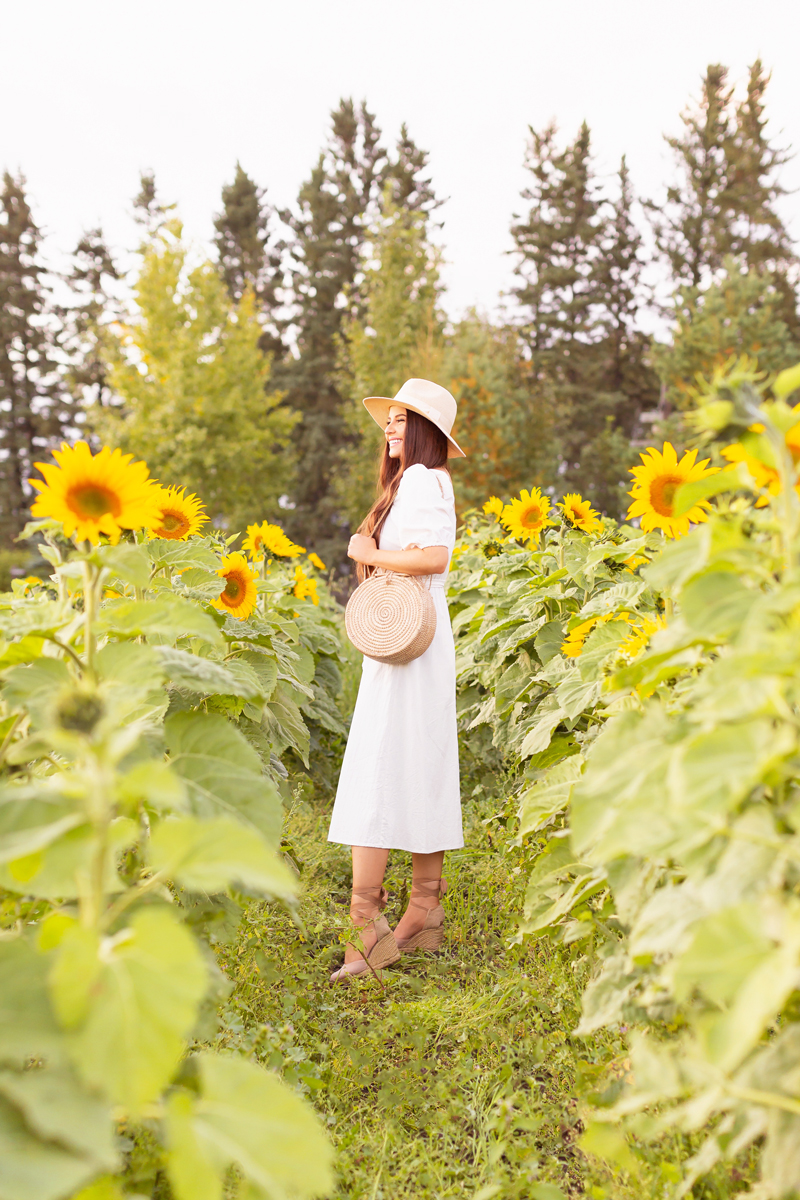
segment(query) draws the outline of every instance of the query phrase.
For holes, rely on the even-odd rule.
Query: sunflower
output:
[[[590,501],[584,499],[578,494],[566,494],[563,500],[558,506],[563,512],[566,519],[575,527],[587,533],[591,533],[602,528],[600,514],[591,507]]]
[[[325,565],[315,552],[311,552],[308,556],[309,561],[313,567],[321,571],[325,571],[326,569]]]
[[[571,630],[562,644],[561,651],[566,657],[578,658],[581,654],[586,640],[592,630],[599,624],[614,621],[623,621],[630,623],[629,613],[624,612],[603,615],[589,619]]]
[[[153,536],[164,539],[183,540],[198,532],[202,524],[208,520],[201,501],[195,494],[185,495],[185,488],[170,487],[159,488],[160,523],[152,530]]]
[[[530,541],[537,538],[541,530],[551,522],[547,520],[551,501],[536,487],[529,492],[523,488],[519,497],[503,507],[501,520],[512,536],[518,539]]]
[[[776,468],[765,463],[748,453],[742,443],[735,443],[722,450],[722,454],[732,465],[744,461],[757,487],[766,491],[774,497],[780,493],[780,476]],[[789,430],[785,436],[786,444],[796,468],[800,462],[800,423]],[[756,507],[765,507],[769,502],[769,497],[761,495],[756,502]],[[763,431],[763,426],[757,425],[751,428],[751,432],[759,433]],[[800,405],[793,410],[800,415]],[[800,494],[800,483],[795,488]]]
[[[591,631],[599,622],[602,618],[591,618],[571,630],[562,644],[561,651],[566,657],[578,658],[582,652],[585,641]]]
[[[246,619],[254,611],[257,596],[256,579],[243,554],[235,552],[223,558],[217,574],[225,580],[225,586],[218,599],[213,601],[213,605],[220,610],[240,620]]]
[[[502,542],[494,538],[490,538],[481,545],[481,549],[484,555],[487,559],[500,555],[503,551],[503,546]]]
[[[105,447],[94,457],[86,442],[78,441],[73,448],[63,442],[60,450],[52,452],[57,464],[35,463],[46,482],[34,479],[29,481],[40,493],[31,508],[33,516],[39,518],[49,517],[62,522],[65,536],[98,545],[102,533],[114,544],[118,542],[123,529],[152,529],[160,520],[159,499],[160,488],[151,480],[145,462],[132,462],[133,456]]]
[[[293,543],[279,526],[265,522],[261,526],[262,543],[264,550],[272,556],[293,558],[305,553],[305,547]]]
[[[483,512],[488,515],[493,515],[499,520],[503,513],[504,506],[502,501],[496,496],[492,496],[483,506]]]
[[[660,616],[653,617],[643,616],[638,625],[633,626],[630,634],[618,647],[619,652],[625,654],[631,658],[635,658],[647,645],[654,634],[658,631],[667,627],[666,620]]]
[[[674,517],[674,495],[682,484],[705,478],[718,472],[719,468],[708,468],[708,458],[696,464],[697,450],[688,451],[679,462],[673,446],[666,442],[661,453],[652,447],[640,455],[643,465],[631,469],[635,484],[629,493],[634,499],[628,510],[628,518],[641,516],[641,527],[646,533],[660,527],[668,537],[677,537],[688,533],[690,524],[708,520],[708,502],[701,501],[680,517]]]
[[[298,564],[295,568],[295,585],[293,589],[294,596],[299,599],[311,599],[315,606],[319,604],[316,580],[310,578],[306,576],[301,566]]]
[[[247,536],[245,537],[242,548],[248,555],[253,562],[258,562],[262,560],[264,556],[264,530],[269,527],[267,522],[248,525],[246,531]]]

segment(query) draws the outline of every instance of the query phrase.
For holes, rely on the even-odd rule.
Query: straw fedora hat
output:
[[[389,418],[389,410],[392,405],[401,406],[425,417],[445,434],[449,442],[448,457],[466,457],[465,452],[460,448],[451,435],[451,431],[457,412],[457,404],[450,392],[442,386],[427,380],[413,378],[406,381],[393,398],[381,397],[368,397],[363,400],[364,405],[377,424],[384,428]]]

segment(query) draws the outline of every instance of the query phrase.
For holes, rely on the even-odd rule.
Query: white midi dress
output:
[[[347,845],[398,849],[418,853],[430,853],[463,847],[455,694],[455,651],[445,591],[448,570],[429,579],[437,617],[435,637],[424,654],[404,665],[389,665],[364,657],[362,675],[334,804],[328,840]],[[413,547],[446,546],[450,555],[455,544],[456,522],[452,484],[448,473],[415,464],[404,471],[395,500],[380,534],[380,549],[394,551]]]

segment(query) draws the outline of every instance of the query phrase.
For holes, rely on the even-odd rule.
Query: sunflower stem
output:
[[[668,620],[672,619],[674,615],[674,600],[670,597],[665,597],[665,615]]]
[[[84,587],[84,652],[87,671],[92,675],[94,674],[94,659],[96,644],[94,628],[97,611],[97,588],[98,576],[93,566],[87,559],[83,563]]]

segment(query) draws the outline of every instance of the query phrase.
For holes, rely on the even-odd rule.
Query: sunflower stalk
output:
[[[84,590],[84,654],[87,673],[94,677],[94,659],[96,648],[95,624],[99,605],[99,588],[101,571],[89,559],[84,559],[83,564]]]

